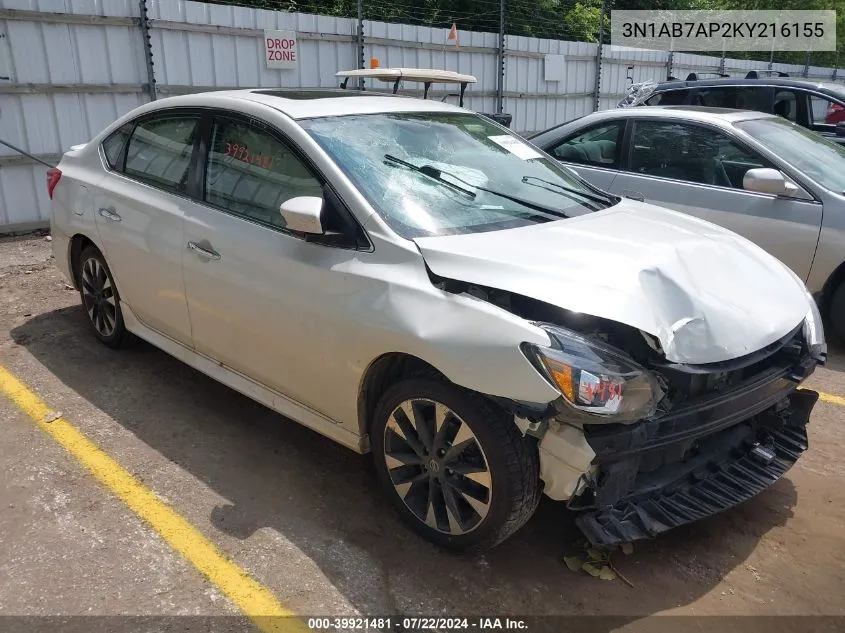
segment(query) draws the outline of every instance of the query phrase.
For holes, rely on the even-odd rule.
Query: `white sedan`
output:
[[[460,108],[432,101],[344,92],[245,90],[176,97],[147,104],[119,119],[86,145],[71,149],[48,175],[55,261],[80,292],[94,337],[115,348],[138,336],[221,382],[356,451],[372,453],[382,486],[405,521],[426,538],[450,548],[487,548],[507,538],[531,517],[543,493],[580,511],[578,525],[595,544],[643,539],[742,502],[781,476],[806,449],[806,424],[817,395],[795,387],[824,359],[825,345],[817,311],[802,282],[782,264],[745,239],[705,221],[598,191],[498,124]]]

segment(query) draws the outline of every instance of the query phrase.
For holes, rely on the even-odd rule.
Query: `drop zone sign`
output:
[[[265,57],[266,67],[276,69],[291,69],[297,67],[297,55],[298,57],[296,34],[294,31],[271,30],[265,30],[264,35]]]

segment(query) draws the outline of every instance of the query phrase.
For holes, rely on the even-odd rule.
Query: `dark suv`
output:
[[[802,126],[820,133],[839,143],[845,144],[845,84],[794,79],[782,74],[777,77],[759,77],[758,71],[750,71],[745,78],[729,78],[699,79],[693,72],[683,81],[676,80],[658,83],[650,94],[647,89],[643,91],[643,96],[629,105],[691,105],[756,110],[779,115]]]

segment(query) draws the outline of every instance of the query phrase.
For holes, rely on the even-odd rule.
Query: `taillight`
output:
[[[47,189],[50,199],[54,199],[53,198],[54,189],[61,179],[62,173],[58,168],[49,168],[46,173],[46,177]]]

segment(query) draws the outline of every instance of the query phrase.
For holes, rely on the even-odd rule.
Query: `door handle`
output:
[[[205,248],[201,246],[195,242],[192,241],[187,244],[188,251],[189,250],[201,257],[203,257],[212,260],[221,260],[221,255],[215,251]]]
[[[633,200],[643,202],[644,200],[644,195],[638,191],[628,190],[623,190],[621,193],[622,196]]]
[[[104,218],[109,221],[120,222],[122,219],[120,215],[115,212],[114,207],[109,207],[107,208],[99,208],[98,212],[100,216]]]

